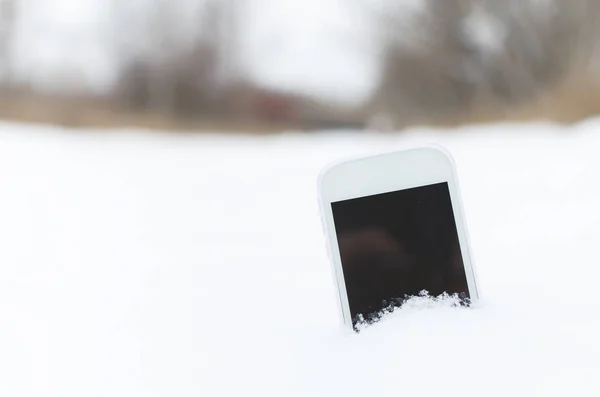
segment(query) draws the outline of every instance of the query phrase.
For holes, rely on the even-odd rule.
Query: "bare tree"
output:
[[[396,126],[410,123],[421,122],[453,113],[470,102],[474,94],[473,84],[465,74],[464,60],[471,56],[472,49],[461,40],[460,23],[467,13],[468,1],[454,0],[450,1],[431,2],[427,11],[421,18],[421,23],[416,26],[418,33],[410,32],[411,36],[419,35],[418,46],[407,46],[395,40],[388,41],[383,64],[382,76],[379,86],[372,99],[369,111],[373,114],[386,114],[391,118]],[[402,35],[395,35],[401,39]]]
[[[0,0],[0,85],[6,89],[11,83],[12,78],[11,51],[14,27],[16,16],[16,0]]]
[[[567,77],[579,64],[585,64],[600,38],[597,22],[600,18],[600,3],[596,0],[551,1],[540,2],[517,0],[446,0],[442,1],[429,1],[428,11],[422,16],[420,27],[415,28],[421,37],[417,46],[408,47],[391,39],[388,45],[380,85],[371,102],[371,113],[387,113],[398,125],[460,115],[473,107],[494,107],[499,110],[516,106],[546,94]]]
[[[145,20],[147,25],[139,29],[142,33],[138,39],[142,43],[130,45],[128,49],[121,48],[121,56],[123,69],[118,88],[118,95],[131,106],[166,113],[174,113],[180,115],[196,115],[216,112],[222,101],[219,93],[225,89],[227,81],[235,77],[235,62],[231,62],[231,56],[235,54],[235,20],[232,16],[229,2],[210,0],[203,2],[203,7],[198,8],[194,17],[194,30],[189,32],[180,30],[181,18],[170,1],[163,0],[153,6]]]

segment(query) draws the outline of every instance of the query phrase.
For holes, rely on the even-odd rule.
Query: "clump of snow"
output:
[[[429,309],[438,308],[456,308],[470,305],[469,300],[463,299],[457,294],[452,294],[444,293],[438,296],[432,296],[425,289],[421,293],[415,296],[410,296],[404,299],[398,300],[396,302],[384,303],[385,307],[381,311],[371,314],[366,317],[360,313],[357,317],[357,320],[354,329],[360,332],[373,325],[378,323],[392,315],[400,311]]]
[[[402,308],[403,310],[414,309],[427,309],[439,307],[458,307],[462,306],[463,300],[456,294],[449,294],[445,293],[438,296],[432,296],[426,291],[422,291],[419,295],[411,297],[404,302]]]

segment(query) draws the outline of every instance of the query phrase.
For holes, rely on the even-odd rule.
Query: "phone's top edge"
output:
[[[319,190],[322,184],[323,179],[330,170],[338,166],[349,162],[365,160],[377,158],[399,153],[411,151],[415,150],[428,149],[436,150],[447,158],[454,167],[456,164],[454,158],[448,149],[441,145],[436,143],[423,143],[419,144],[406,144],[394,150],[368,155],[359,155],[351,156],[335,160],[325,165],[318,174],[317,183]]]

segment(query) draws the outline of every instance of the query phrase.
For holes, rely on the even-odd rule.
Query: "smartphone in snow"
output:
[[[401,306],[404,300],[426,290],[431,297],[445,293],[458,297],[461,304],[469,305],[479,299],[469,248],[469,244],[453,159],[445,149],[435,146],[423,146],[395,152],[341,162],[326,168],[319,177],[319,198],[322,220],[338,291],[344,325],[356,331],[361,323],[375,322],[385,308]]]

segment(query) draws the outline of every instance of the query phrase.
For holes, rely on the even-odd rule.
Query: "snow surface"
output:
[[[38,126],[0,125],[0,396],[352,396],[375,395],[465,396],[600,395],[600,296],[598,292],[600,241],[599,119],[569,129],[545,124],[478,126],[452,132],[423,129],[388,135],[347,132],[302,135],[290,133],[269,137],[159,134],[136,131],[90,133]],[[441,142],[454,154],[458,167],[475,262],[484,300],[474,309],[412,307],[397,312],[359,335],[341,330],[333,280],[324,245],[316,198],[316,175],[325,164],[345,156],[393,150],[406,142]]]

